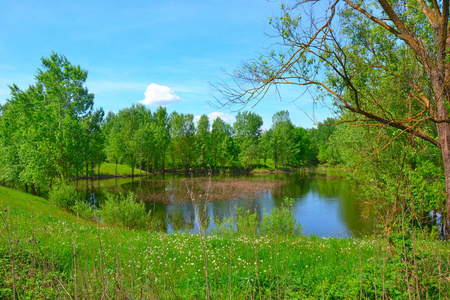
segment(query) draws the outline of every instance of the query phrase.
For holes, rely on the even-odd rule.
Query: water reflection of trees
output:
[[[240,198],[255,198],[259,194],[273,189],[283,184],[283,181],[276,180],[268,178],[217,178],[200,177],[196,178],[186,178],[184,179],[176,178],[168,180],[158,179],[142,179],[139,184],[133,183],[126,183],[121,185],[118,191],[133,191],[136,195],[138,199],[148,202],[171,203],[188,203],[194,200],[198,202],[217,201],[221,201]]]
[[[212,178],[212,182],[219,183],[211,187],[211,194],[219,195],[222,201],[214,201],[212,197],[207,196],[205,190],[209,182],[209,178],[190,177],[186,179],[177,175],[168,174],[164,179],[156,176],[139,180],[134,182],[126,181],[118,185],[117,192],[122,193],[133,191],[139,200],[144,200],[148,209],[152,211],[155,218],[159,223],[159,227],[164,231],[194,231],[198,229],[197,223],[200,219],[196,217],[193,205],[187,192],[190,188],[194,193],[195,203],[199,205],[198,209],[204,228],[212,228],[215,219],[223,220],[223,218],[233,216],[237,206],[255,213],[256,211],[261,219],[265,211],[270,212],[273,207],[282,205],[283,200],[286,196],[294,198],[300,203],[305,200],[308,194],[317,194],[320,200],[336,208],[333,214],[337,214],[348,229],[354,233],[370,231],[374,222],[361,218],[363,207],[353,193],[351,183],[343,179],[304,178],[297,173],[291,174],[272,174],[268,176],[243,176],[237,177],[229,176]],[[251,192],[248,196],[240,190],[242,186],[252,186]],[[264,189],[263,183],[276,184]],[[111,192],[115,192],[115,187],[103,189]],[[230,186],[221,190],[217,189],[221,186]],[[233,190],[238,190],[238,194],[233,194]]]

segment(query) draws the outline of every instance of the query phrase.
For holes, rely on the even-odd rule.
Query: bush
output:
[[[49,193],[49,201],[54,204],[60,207],[72,210],[75,204],[81,201],[81,196],[77,191],[75,187],[70,186],[58,185],[59,186],[54,186],[52,190]]]
[[[72,208],[73,212],[77,214],[77,216],[81,217],[88,220],[95,220],[96,218],[96,209],[91,205],[90,205],[84,201],[78,201]]]
[[[107,199],[102,207],[101,214],[103,221],[108,224],[126,227],[130,229],[144,229],[152,226],[151,211],[146,212],[145,206],[143,202],[136,202],[134,194],[130,192],[126,197],[123,195],[117,195],[107,194]]]
[[[261,234],[271,234],[292,235],[296,235],[301,234],[303,229],[301,225],[296,221],[294,214],[294,208],[293,208],[295,201],[294,199],[286,197],[283,202],[281,208],[274,207],[271,212],[271,214],[264,213],[263,219],[261,223],[261,229],[260,227]]]
[[[241,234],[248,235],[252,235],[257,234],[259,222],[257,213],[256,212],[252,213],[251,214],[249,210],[245,211],[244,210],[243,208],[240,208],[236,210],[236,228],[238,233]]]

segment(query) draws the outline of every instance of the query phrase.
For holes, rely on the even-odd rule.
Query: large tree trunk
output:
[[[444,226],[442,232],[447,238],[450,237],[450,124],[448,123],[450,120],[447,109],[444,103],[448,101],[450,96],[449,92],[450,88],[444,81],[443,74],[449,75],[444,63],[441,63],[437,70],[430,70],[428,71],[432,84],[435,96],[436,106],[435,111],[433,111],[435,119],[443,121],[436,124],[438,135],[439,148],[440,148],[442,154],[446,186],[445,190],[446,198],[446,215],[442,214],[441,221]],[[440,60],[443,61],[443,54],[441,54]]]
[[[443,164],[445,173],[445,178],[446,186],[445,184],[446,200],[446,216],[442,215],[441,222],[443,222],[445,227],[445,234],[450,237],[450,124],[446,123],[437,124],[440,146],[443,160]]]

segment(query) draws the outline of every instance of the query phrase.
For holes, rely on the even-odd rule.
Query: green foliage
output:
[[[200,118],[198,122],[196,136],[195,140],[196,142],[197,164],[198,165],[203,168],[206,168],[209,163],[213,163],[210,160],[211,144],[212,140],[211,139],[210,123],[207,115],[203,114]]]
[[[294,126],[291,121],[289,115],[289,111],[281,111],[274,114],[272,118],[271,137],[271,142],[273,158],[275,163],[275,169],[277,166],[278,161],[282,166],[289,165],[293,158],[297,156],[298,150],[295,146],[295,140],[293,139],[294,133]]]
[[[71,186],[59,185],[55,185],[49,193],[49,201],[59,207],[67,209],[72,209],[77,203],[81,202],[81,195],[77,191],[75,187]]]
[[[255,113],[248,111],[239,112],[236,117],[236,121],[233,126],[234,126],[235,139],[239,148],[239,162],[247,169],[253,169],[253,162],[256,161],[259,141],[262,133],[262,128],[263,122],[261,117]]]
[[[280,207],[274,207],[269,215],[265,211],[261,222],[257,212],[252,212],[243,208],[235,208],[235,217],[226,217],[221,220],[216,219],[215,222],[216,226],[213,231],[215,234],[228,236],[233,235],[260,236],[289,236],[300,235],[303,228],[298,223],[295,218],[294,207],[295,200],[291,198],[286,197]]]
[[[281,207],[274,207],[270,214],[264,213],[263,219],[260,227],[261,234],[268,235],[300,235],[303,229],[302,226],[300,226],[295,217],[294,207],[295,201],[294,199],[286,197],[283,201]]]
[[[195,151],[196,137],[195,133],[194,116],[191,114],[180,114],[173,112],[170,116],[170,134],[172,139],[173,163],[175,163],[175,159],[179,160],[186,171],[193,166],[193,162]]]
[[[37,72],[35,85],[30,85],[27,90],[20,90],[14,83],[11,87],[11,97],[2,108],[0,126],[1,162],[1,173],[5,174],[3,178],[16,181],[33,186],[47,188],[57,176],[64,184],[79,172],[81,164],[86,160],[85,155],[100,157],[99,149],[103,147],[102,140],[98,134],[99,125],[95,131],[91,125],[91,132],[84,126],[90,116],[96,116],[89,121],[90,125],[101,124],[102,114],[92,113],[94,95],[90,93],[84,85],[87,78],[87,71],[78,66],[71,64],[65,56],[52,53],[49,58],[41,58],[42,66]]]
[[[131,229],[150,229],[152,226],[151,210],[147,212],[143,202],[137,202],[133,193],[130,192],[127,196],[108,194],[107,199],[101,209],[101,216],[104,222],[108,224],[125,227]]]
[[[87,220],[91,220],[92,221],[96,219],[98,213],[97,209],[85,201],[80,200],[72,207],[72,211],[78,216]]]
[[[239,235],[240,234],[251,236],[255,236],[258,235],[259,221],[259,220],[258,216],[256,212],[251,213],[249,210],[245,210],[242,208],[238,208],[240,209],[235,210],[236,218],[236,229]]]

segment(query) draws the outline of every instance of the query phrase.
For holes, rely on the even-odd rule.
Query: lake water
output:
[[[241,207],[252,212],[256,211],[261,219],[264,213],[270,213],[274,207],[281,206],[285,197],[293,198],[295,202],[294,206],[296,219],[304,228],[303,233],[308,235],[312,234],[323,237],[338,236],[343,237],[358,236],[372,233],[373,227],[373,219],[362,216],[364,209],[360,200],[355,196],[350,182],[342,178],[306,177],[297,172],[287,174],[255,175],[231,175],[207,177],[185,176],[170,174],[166,174],[164,178],[157,176],[121,179],[100,180],[94,182],[95,193],[89,192],[89,198],[101,201],[103,192],[122,193],[134,192],[139,200],[143,200],[161,225],[161,230],[169,232],[184,230],[195,232],[197,228],[196,215],[194,209],[194,204],[198,205],[199,211],[210,219],[206,222],[209,230],[215,226],[214,220],[234,215],[236,209]]]

